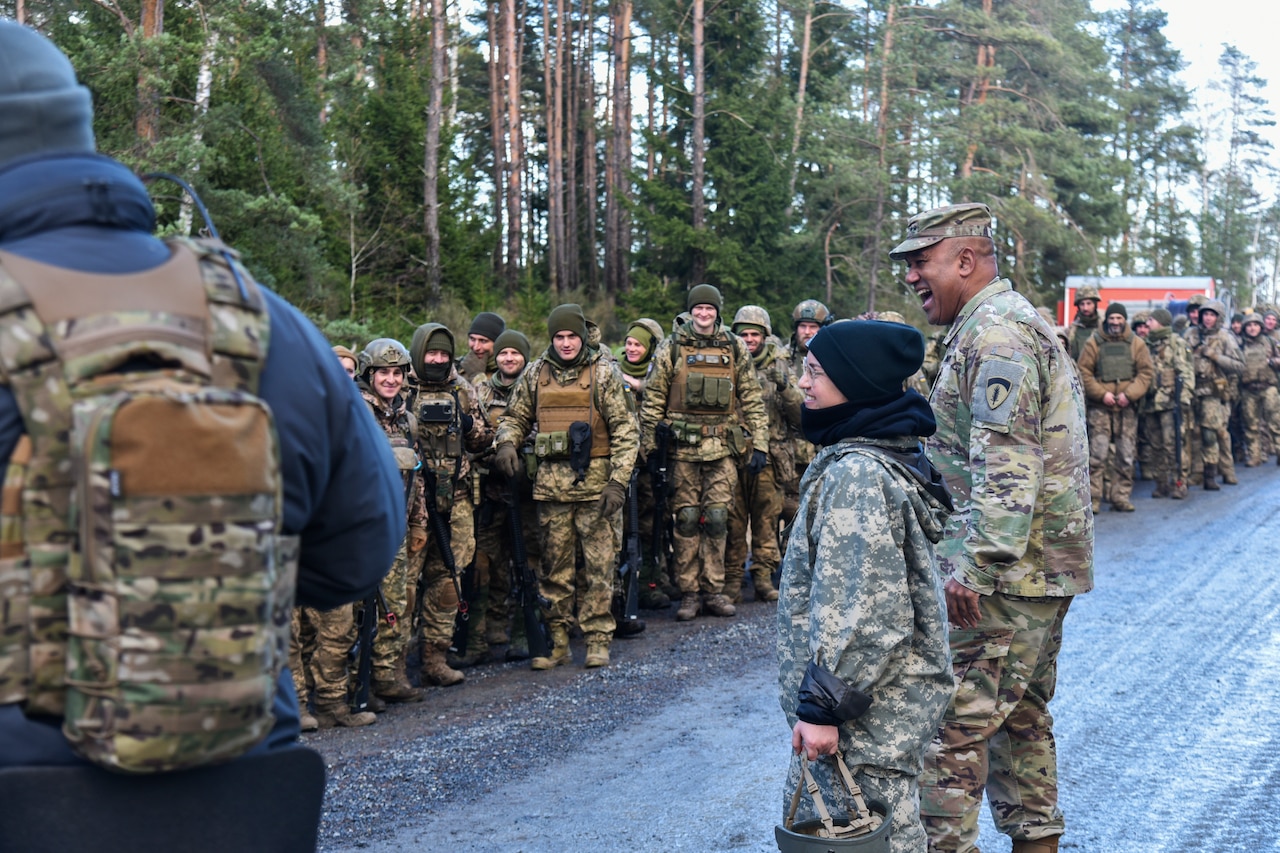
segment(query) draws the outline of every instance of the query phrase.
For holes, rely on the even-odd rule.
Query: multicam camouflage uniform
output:
[[[1078,359],[1079,372],[1085,393],[1089,441],[1090,487],[1093,509],[1097,512],[1104,497],[1104,475],[1110,484],[1110,493],[1106,496],[1116,510],[1131,511],[1138,422],[1138,405],[1151,386],[1154,370],[1147,344],[1124,324],[1119,334],[1111,334],[1105,324],[1085,343]],[[1109,407],[1102,401],[1109,392],[1117,402]],[[1129,405],[1121,406],[1118,401],[1123,394]]]
[[[1196,420],[1199,426],[1201,458],[1204,472],[1203,480],[1206,490],[1217,486],[1214,476],[1221,472],[1223,482],[1236,483],[1228,421],[1234,388],[1231,382],[1243,372],[1244,363],[1233,335],[1221,326],[1223,310],[1219,315],[1218,325],[1208,331],[1202,326],[1188,327],[1186,341],[1192,355],[1196,378],[1195,398]],[[1222,306],[1220,302],[1205,303],[1202,310],[1211,310],[1210,305]]]
[[[1240,381],[1242,395],[1241,410],[1247,449],[1247,465],[1253,467],[1263,464],[1267,457],[1264,441],[1265,434],[1269,434],[1271,447],[1280,450],[1280,394],[1277,390],[1276,368],[1280,366],[1280,344],[1261,333],[1260,321],[1251,315],[1245,328],[1242,356],[1245,365]],[[1258,325],[1259,333],[1253,336],[1247,334],[1251,325]]]
[[[948,629],[933,547],[942,534],[948,510],[897,461],[862,439],[848,439],[820,450],[804,477],[800,504],[784,560],[778,614],[779,699],[791,727],[797,724],[798,691],[809,662],[817,662],[873,698],[866,713],[839,726],[839,749],[867,794],[890,807],[892,849],[896,853],[922,851],[927,843],[917,808],[922,759],[954,692],[947,641]],[[829,809],[850,811],[832,761],[826,758],[810,765]],[[900,453],[919,448],[914,437],[875,442]],[[786,790],[788,800],[800,777],[799,757],[793,755]],[[797,821],[815,816],[801,812]]]
[[[724,594],[735,603],[740,603],[749,543],[756,600],[773,600],[777,597],[771,580],[781,561],[778,539],[779,520],[782,512],[784,491],[796,476],[793,449],[788,439],[788,429],[799,429],[803,398],[783,352],[773,342],[766,340],[761,345],[759,356],[753,357],[753,365],[769,422],[768,437],[754,437],[754,446],[767,450],[769,463],[758,475],[750,475],[745,456],[738,459],[726,541]],[[750,544],[746,537],[750,525]]]
[[[568,630],[573,618],[576,597],[578,623],[590,645],[602,645],[606,652],[616,624],[612,609],[615,558],[622,545],[621,511],[602,519],[597,504],[607,484],[616,483],[625,490],[635,463],[639,441],[634,409],[620,372],[600,352],[589,350],[584,340],[582,354],[574,366],[560,367],[550,348],[519,377],[498,429],[495,444],[519,447],[537,423],[544,436],[533,492],[543,533],[545,578],[540,591],[550,601],[547,623],[551,630],[556,665],[566,661],[557,655],[567,655]],[[593,442],[604,442],[592,454],[584,476],[579,479],[565,454],[547,446],[547,405],[581,385],[580,379],[587,381],[583,419],[592,423]],[[580,583],[575,575],[575,559],[580,546],[584,567]],[[545,668],[535,659],[535,668]]]
[[[769,424],[749,352],[744,343],[717,320],[711,336],[696,335],[691,321],[660,342],[653,357],[641,412],[641,426],[646,453],[653,451],[655,430],[661,420],[671,423],[676,434],[671,453],[675,525],[673,540],[676,580],[682,594],[681,613],[695,615],[702,606],[732,615],[732,603],[716,600],[724,586],[726,536],[736,470],[732,455],[749,456],[739,423],[753,436],[768,436]],[[689,390],[706,375],[697,368],[718,358],[715,368],[733,385],[727,398],[705,405]]]
[[[1151,446],[1150,473],[1155,482],[1154,497],[1186,498],[1186,484],[1190,471],[1190,445],[1188,440],[1189,426],[1193,418],[1195,375],[1186,343],[1169,328],[1160,328],[1150,333],[1146,339],[1153,359],[1154,376],[1151,388],[1143,401],[1142,411],[1149,425],[1148,436]],[[1182,435],[1177,435],[1175,425],[1175,406],[1181,423]],[[1177,441],[1181,442],[1181,466],[1177,465]],[[1176,395],[1177,381],[1181,377],[1181,396]]]
[[[1085,344],[1100,327],[1102,322],[1101,313],[1102,306],[1098,303],[1097,310],[1092,316],[1087,318],[1077,313],[1067,328],[1069,347],[1069,353],[1074,361],[1078,361]],[[1097,287],[1090,285],[1084,285],[1079,288],[1075,296],[1074,304],[1078,308],[1080,302],[1086,299],[1091,299],[1096,303],[1100,302],[1100,293]]]
[[[1053,331],[1007,280],[997,279],[974,296],[959,313],[947,334],[947,354],[931,399],[939,431],[927,440],[930,458],[943,474],[958,506],[936,551],[942,573],[980,594],[981,622],[973,629],[951,631],[951,649],[958,692],[926,757],[921,783],[921,810],[933,851],[972,851],[978,834],[978,816],[985,787],[997,828],[1015,838],[1031,840],[1061,834],[1065,822],[1057,805],[1057,775],[1049,703],[1054,691],[1063,620],[1073,596],[1092,589],[1093,519],[1090,507],[1083,393]]]

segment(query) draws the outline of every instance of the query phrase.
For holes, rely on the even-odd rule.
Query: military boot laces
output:
[[[1014,840],[1011,853],[1058,853],[1060,837],[1055,835],[1036,840]]]
[[[433,648],[425,651],[421,670],[424,681],[433,685],[450,686],[460,683],[465,680],[465,674],[449,666],[445,654],[445,650],[440,648]]]
[[[320,729],[327,729],[335,727],[361,727],[376,723],[377,715],[369,711],[353,712],[344,701],[333,705],[318,707],[316,713],[316,719]]]
[[[587,669],[606,666],[610,663],[609,641],[606,635],[593,635],[587,639],[587,651],[584,665]]]
[[[1211,491],[1217,491],[1221,488],[1217,481],[1217,465],[1205,463],[1203,473],[1203,489]]]
[[[703,601],[703,609],[710,614],[719,617],[733,617],[736,613],[736,609],[734,605],[728,597],[722,594],[714,594],[705,597]]]
[[[778,600],[779,594],[775,588],[771,580],[771,573],[763,569],[752,572],[752,576],[755,593],[755,599],[759,602],[774,602]]]
[[[398,703],[410,703],[422,701],[423,696],[422,691],[412,686],[405,677],[399,676],[392,682],[374,682],[373,691],[383,702],[391,704]]]
[[[701,605],[699,594],[695,592],[682,594],[681,603],[676,613],[676,621],[689,621],[693,619],[698,615]]]
[[[557,626],[552,628],[551,634],[552,646],[551,654],[546,657],[536,657],[531,660],[531,670],[549,670],[561,665],[570,663],[572,658],[567,628]]]

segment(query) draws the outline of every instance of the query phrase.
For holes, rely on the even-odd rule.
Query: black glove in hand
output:
[[[755,476],[759,475],[764,469],[767,463],[767,454],[763,451],[758,449],[753,451],[751,459],[747,465],[747,470],[750,475]]]
[[[494,466],[508,479],[515,477],[519,466],[519,457],[516,449],[512,443],[504,443],[498,446],[494,458]]]
[[[607,518],[619,512],[623,505],[626,498],[624,485],[615,481],[610,481],[603,490],[598,503],[598,510],[600,518]]]
[[[464,435],[468,434],[472,431],[474,424],[474,418],[470,415],[464,412],[460,416],[461,426],[461,430]]]
[[[799,690],[797,715],[801,720],[817,725],[839,726],[844,722],[862,716],[871,705],[871,697],[847,683],[830,671],[815,662],[810,660]]]

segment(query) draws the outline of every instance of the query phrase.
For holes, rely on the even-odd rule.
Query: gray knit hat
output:
[[[77,83],[73,67],[65,55],[49,41],[34,30],[7,19],[0,19],[0,169],[14,161],[39,154],[70,153],[92,153],[96,150],[92,127],[92,105],[89,90]]]

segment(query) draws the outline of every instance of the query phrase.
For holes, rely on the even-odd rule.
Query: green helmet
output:
[[[365,377],[374,370],[385,367],[400,367],[407,372],[411,362],[409,353],[401,343],[391,338],[378,338],[368,343],[357,359],[360,376]]]
[[[750,325],[762,328],[767,336],[772,334],[772,329],[770,317],[766,309],[757,305],[746,305],[739,309],[735,315],[732,326],[733,332],[738,333],[740,325]]]
[[[798,303],[793,312],[793,320],[796,325],[802,321],[816,323],[820,325],[825,325],[831,321],[831,312],[824,304],[814,299],[808,299]]]
[[[1095,285],[1083,285],[1078,288],[1074,298],[1074,304],[1078,305],[1083,300],[1090,299],[1096,302],[1100,300],[1100,293],[1099,288]]]

